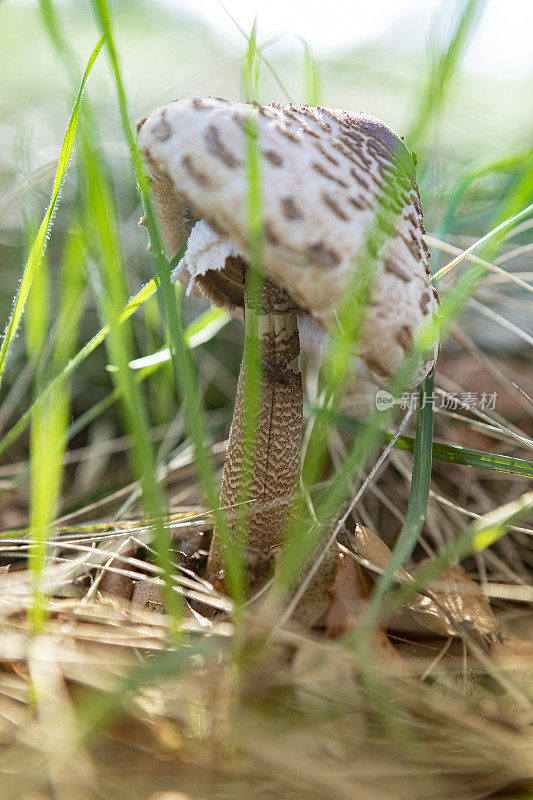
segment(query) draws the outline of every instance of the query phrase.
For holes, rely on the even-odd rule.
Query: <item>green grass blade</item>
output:
[[[211,308],[191,322],[185,331],[185,338],[189,348],[193,349],[209,341],[226,324],[230,321],[231,317],[224,309]],[[118,386],[106,397],[92,406],[72,423],[68,431],[68,439],[71,439],[119,400],[121,396],[121,390]],[[168,362],[171,358],[170,350],[166,349],[150,356],[133,360],[129,363],[129,367],[137,372],[135,381],[142,383],[155,373],[161,365]]]
[[[54,328],[54,336],[55,342],[52,365],[56,373],[64,369],[75,351],[78,339],[78,334],[82,319],[86,292],[86,286],[82,266],[85,256],[85,236],[82,225],[78,222],[70,227],[63,250],[61,263],[60,282],[62,291],[61,300]]]
[[[511,474],[528,478],[533,478],[533,462],[518,458],[460,447],[441,443],[433,443],[433,457],[438,460],[449,463],[484,469]],[[409,446],[404,449],[411,449]]]
[[[156,478],[155,460],[149,430],[149,420],[139,387],[128,365],[131,358],[131,330],[127,324],[121,324],[123,300],[126,293],[124,264],[119,232],[118,217],[108,174],[101,155],[101,150],[96,141],[87,141],[94,158],[85,160],[86,201],[92,241],[97,249],[101,283],[98,287],[98,299],[109,329],[108,344],[110,354],[119,369],[113,376],[116,387],[120,388],[122,404],[126,427],[132,438],[131,458],[133,470],[141,485],[145,510],[154,522],[154,545],[164,581],[163,593],[166,607],[173,618],[177,630],[181,616],[181,605],[173,588],[169,533],[162,521],[166,515],[163,492]]]
[[[259,317],[255,310],[259,308],[262,290],[263,216],[261,158],[257,120],[250,115],[245,119],[247,199],[249,254],[246,281],[245,334],[243,358],[245,380],[243,413],[241,471],[237,496],[236,518],[231,537],[221,537],[221,548],[227,573],[231,580],[233,595],[237,602],[245,598],[244,573],[244,550],[248,525],[250,492],[257,437],[257,428],[262,388],[260,358]],[[255,43],[254,28],[250,40]]]
[[[97,140],[95,125],[82,125],[81,178],[85,184],[84,202],[88,222],[93,230],[92,240],[99,251],[102,274],[96,282],[101,304],[108,323],[92,341],[95,347],[109,334],[109,349],[116,357],[119,367],[116,382],[121,391],[126,424],[133,438],[133,462],[143,490],[143,498],[147,512],[154,521],[155,545],[164,580],[164,594],[167,606],[177,625],[181,615],[180,605],[173,590],[171,576],[172,568],[167,530],[163,524],[164,507],[162,491],[155,477],[155,466],[149,433],[147,416],[138,386],[128,365],[130,341],[129,329],[123,324],[139,305],[134,301],[143,302],[149,293],[141,291],[128,306],[125,313],[121,311],[125,292],[124,269],[114,197]],[[61,55],[68,57],[70,53],[52,5],[46,0],[41,1],[41,10],[50,33]],[[169,277],[169,266],[161,253],[160,260],[161,271]],[[114,54],[114,44],[109,47]],[[159,282],[154,281],[154,289]]]
[[[503,234],[513,228],[519,222],[533,212],[533,204],[531,204],[509,217],[486,233],[486,234],[471,245],[434,274],[433,279],[438,280],[448,272],[468,257],[472,253],[490,242],[497,244],[502,238]]]
[[[247,38],[248,40],[248,46],[244,60],[243,71],[243,77],[245,101],[249,103],[259,101],[259,83],[261,63],[261,55],[257,45],[257,15],[254,20],[250,34]]]
[[[470,170],[460,176],[452,192],[442,227],[443,232],[449,232],[456,213],[465,196],[474,183],[487,176],[506,172],[515,171],[522,166],[529,154],[527,153],[519,153],[518,155],[501,158],[485,163]]]
[[[108,0],[92,0],[94,13],[105,39],[115,83],[124,134],[131,153],[133,167],[139,185],[146,218],[146,224],[160,279],[163,304],[169,330],[174,378],[183,401],[186,424],[196,455],[195,464],[200,483],[208,506],[214,510],[217,525],[220,529],[225,526],[225,521],[218,510],[218,494],[215,483],[213,468],[205,443],[205,427],[203,410],[198,401],[199,395],[194,367],[184,339],[184,326],[181,306],[176,303],[170,277],[170,267],[165,258],[151,196],[150,185],[129,119],[126,95],[118,60],[112,27]]]
[[[510,190],[504,197],[499,212],[499,220],[504,220],[515,213],[517,208],[523,207],[531,198],[533,191],[533,150],[530,150],[528,156],[523,162],[514,181],[514,184]]]
[[[193,349],[201,345],[206,343],[216,336],[232,319],[231,315],[227,309],[221,308],[211,307],[201,314],[187,326],[184,333],[185,339],[190,349]]]
[[[42,580],[47,558],[47,548],[45,542],[50,539],[62,482],[64,446],[64,434],[68,418],[68,395],[63,385],[51,395],[48,403],[40,408],[32,423],[30,445],[30,536],[29,567],[33,583],[33,600],[28,612],[28,616],[32,630],[36,633],[42,628],[46,618]]]
[[[73,359],[69,361],[50,383],[42,391],[30,407],[0,441],[0,456],[22,434],[40,408],[60,385],[67,380],[74,371],[105,339],[109,328],[105,326],[91,339]],[[231,319],[230,315],[222,309],[209,309],[188,325],[185,334],[185,339],[191,349],[207,342]],[[122,395],[120,388],[115,388],[109,395],[94,405],[72,423],[67,432],[67,439],[70,440],[119,400]],[[152,280],[142,288],[138,294],[127,304],[120,317],[121,322],[126,321],[157,289],[157,280]],[[136,367],[139,371],[137,377],[139,383],[150,377],[165,360],[158,361],[150,366]],[[81,309],[81,303],[72,305],[67,324],[72,323],[74,317]],[[64,331],[68,329],[68,324],[60,326]],[[129,362],[131,367],[134,362]]]
[[[309,105],[315,107],[319,102],[319,76],[317,62],[313,52],[308,43],[304,41],[304,75],[305,97],[305,102]]]
[[[481,519],[477,520],[439,554],[434,558],[417,573],[413,581],[399,588],[394,594],[388,606],[388,612],[392,612],[398,608],[416,592],[424,588],[445,569],[451,564],[458,562],[475,553],[479,553],[491,546],[506,534],[509,526],[515,524],[530,514],[533,509],[533,492],[527,492],[518,499],[495,510]]]
[[[379,616],[385,595],[393,583],[395,573],[411,556],[425,521],[431,478],[434,400],[433,389],[434,383],[433,375],[426,379],[420,388],[411,477],[411,484],[407,511],[404,523],[395,544],[385,570],[378,580],[360,624],[368,633]]]
[[[211,307],[196,318],[185,330],[185,340],[191,350],[210,341],[231,319],[231,315],[227,309]],[[150,355],[135,359],[128,364],[132,370],[145,370],[171,361],[172,357],[170,348],[164,348]]]
[[[437,442],[433,442],[432,449],[432,456],[433,460],[459,465],[496,471],[533,479],[533,462],[526,460],[509,456],[465,448],[460,446]],[[346,415],[338,414],[331,421],[339,428],[358,434],[365,426],[365,422]],[[412,437],[401,435],[396,441],[394,447],[412,453],[415,441]],[[393,434],[381,429],[382,441],[391,441]]]
[[[492,261],[503,236],[504,230],[533,211],[533,203],[531,205],[517,212],[492,229],[477,242],[438,271],[438,278],[448,271],[471,252],[482,244],[485,245],[482,255],[482,259],[471,263],[453,284],[451,288],[442,300],[439,310],[439,315],[423,325],[417,333],[413,350],[413,358],[418,354],[426,352],[437,338],[442,339],[447,334],[455,320],[488,272],[486,264]],[[514,199],[520,200],[523,194],[521,185]],[[512,198],[505,201],[507,208],[513,208],[514,203]],[[396,386],[391,388],[392,394],[397,394],[400,387]]]
[[[378,198],[373,219],[358,253],[353,271],[353,277],[346,291],[346,300],[338,311],[336,323],[330,334],[329,346],[324,358],[322,367],[324,391],[322,407],[330,411],[334,408],[351,375],[351,360],[362,331],[373,282],[375,262],[395,228],[396,217],[386,206],[386,200],[398,192],[397,182],[402,169],[400,165],[389,180]],[[484,4],[483,0],[469,0],[462,8],[454,34],[442,53],[428,82],[407,139],[409,143],[421,141],[428,129],[431,120],[443,103],[452,78],[460,63],[479,12]],[[304,480],[308,486],[314,482],[322,467],[328,432],[319,424],[313,432],[304,465]],[[400,382],[407,383],[414,364],[414,357],[400,377]],[[424,340],[424,351],[431,351],[432,341]],[[432,331],[434,340],[437,331]]]
[[[56,49],[58,54],[63,58],[67,65],[71,76],[73,79],[73,83],[77,83],[76,71],[73,59],[73,52],[69,40],[65,35],[52,0],[38,0],[40,12],[48,34]]]
[[[26,338],[27,357],[36,360],[36,388],[39,388],[39,378],[43,371],[43,350],[48,332],[50,311],[49,303],[50,287],[50,273],[48,261],[45,252],[41,260],[39,269],[35,273],[26,302],[27,314],[24,321],[24,330]],[[32,241],[35,241],[35,231],[32,225]]]
[[[446,47],[434,58],[433,63],[429,65],[429,79],[426,83],[417,111],[406,139],[412,147],[418,147],[425,134],[445,101],[451,82],[463,59],[472,36],[486,5],[486,0],[463,0],[458,6],[457,18],[453,33]]]
[[[57,206],[60,190],[70,159],[76,134],[83,91],[91,70],[103,44],[103,38],[99,39],[93,50],[86,67],[67,126],[63,140],[54,179],[51,198],[28,257],[19,288],[14,300],[12,313],[7,324],[2,342],[0,346],[0,383],[6,363],[9,347],[16,333],[22,317],[27,299],[35,274],[39,267],[43,255],[53,222],[54,212]]]
[[[39,407],[46,402],[48,398],[86,359],[100,345],[104,342],[109,332],[109,328],[106,324],[96,333],[50,382],[34,401],[27,411],[22,414],[15,425],[8,431],[0,441],[0,457],[7,449],[24,431]],[[139,291],[126,305],[119,318],[119,323],[122,324],[127,321],[144,302],[156,292],[159,286],[159,277],[156,277],[143,286]]]
[[[70,397],[67,384],[63,382],[39,408],[32,421],[30,440],[30,534],[29,567],[33,584],[33,595],[28,617],[31,629],[36,634],[43,626],[47,617],[42,580],[47,561],[47,542],[53,538],[53,522],[55,518],[61,490]],[[66,363],[74,349],[82,314],[84,285],[81,265],[83,261],[78,232],[68,235],[64,248],[59,284],[61,291],[51,360],[53,369],[59,369]],[[46,345],[48,329],[50,289],[46,271],[41,267],[29,293],[26,323],[29,354],[40,364],[35,379],[35,389],[39,392],[46,367]]]

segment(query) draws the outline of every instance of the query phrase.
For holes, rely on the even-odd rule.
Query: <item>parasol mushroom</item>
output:
[[[169,259],[175,255],[187,240],[187,250],[173,277],[201,291],[211,302],[257,316],[264,365],[255,457],[251,469],[250,496],[255,500],[248,518],[247,547],[267,552],[280,543],[299,473],[302,424],[302,386],[298,363],[300,349],[298,324],[327,330],[349,284],[357,254],[372,219],[380,192],[396,213],[393,235],[378,255],[368,317],[363,330],[360,356],[381,381],[397,372],[419,326],[434,313],[438,299],[431,282],[419,192],[415,180],[413,155],[393,130],[373,116],[304,105],[250,105],[213,98],[195,98],[176,101],[154,111],[138,124],[138,140],[152,181],[154,200]],[[245,288],[249,248],[247,202],[245,119],[252,114],[256,119],[262,162],[264,241],[261,267],[264,281],[260,304],[251,309]],[[219,501],[223,507],[235,504],[242,463],[242,420],[246,376],[243,358]],[[207,566],[208,577],[213,578],[223,566],[216,531]],[[436,350],[420,363],[412,385],[419,383],[433,368]],[[395,193],[387,192],[387,180],[394,179]]]

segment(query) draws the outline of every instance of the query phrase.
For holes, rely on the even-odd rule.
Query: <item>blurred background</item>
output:
[[[421,90],[456,22],[458,3],[432,0],[329,0],[325,5],[302,0],[188,0],[111,0],[115,31],[132,123],[171,99],[193,95],[213,95],[243,100],[243,60],[256,14],[257,40],[263,56],[259,91],[261,101],[304,101],[368,112],[384,119],[403,135],[411,124]],[[533,5],[529,0],[488,0],[476,25],[461,68],[452,83],[445,106],[418,149],[418,177],[429,234],[458,247],[467,246],[493,226],[502,198],[517,181],[532,145]],[[36,0],[4,0],[0,5],[0,316],[2,326],[7,318],[31,242],[49,199],[57,159],[73,97],[73,79],[54,49]],[[88,80],[87,95],[114,182],[130,295],[153,275],[154,263],[148,252],[145,232],[137,226],[141,211],[117,108],[116,95],[105,52],[101,53]],[[502,355],[526,383],[532,367],[525,353],[532,334],[530,306],[521,288],[492,276],[478,297],[485,309],[504,315],[511,325],[502,324],[470,305],[461,317],[461,329],[485,352]],[[241,328],[233,322],[196,355],[207,408],[221,410],[220,431],[229,421],[241,348]],[[80,205],[74,155],[63,189],[42,275],[49,288],[53,312],[67,237]],[[79,78],[98,35],[89,1],[55,0],[53,4],[61,21]],[[14,391],[0,418],[0,429],[13,424],[20,409],[28,407],[34,387],[35,364],[28,367],[24,331],[18,338],[9,361],[2,392]],[[100,347],[75,375],[72,387],[72,419],[108,396],[112,386],[105,349]],[[151,299],[134,318],[136,356],[145,356],[167,344],[156,298]],[[171,371],[167,364],[145,388],[152,423],[167,423],[175,413]],[[504,247],[505,269],[531,277],[529,224],[523,224]],[[75,445],[121,433],[116,406],[111,406],[74,440]],[[96,303],[89,287],[84,295],[78,349],[101,327]],[[468,376],[470,367],[460,360],[455,341],[445,346],[442,364],[451,353],[456,378]],[[434,271],[452,257],[430,243]],[[11,450],[8,460],[26,456],[27,438],[25,434]],[[186,317],[189,321],[203,306],[192,300],[186,302]],[[35,284],[27,314],[35,314],[40,288]],[[81,266],[90,287],[91,266],[80,253]],[[316,82],[309,79],[315,62]]]

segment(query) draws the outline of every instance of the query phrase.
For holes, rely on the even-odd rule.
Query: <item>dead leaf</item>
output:
[[[337,560],[334,580],[329,590],[331,602],[327,613],[325,635],[333,638],[337,638],[347,632],[353,625],[355,617],[360,613],[369,595],[367,583],[362,569],[356,561],[343,553],[339,553]]]
[[[454,564],[443,571],[436,581],[437,587],[430,590],[434,598],[418,594],[408,601],[407,606],[418,622],[428,629],[445,636],[454,636],[465,637],[469,635],[475,635],[486,643],[494,643],[500,639],[500,626],[487,600],[482,594],[478,585],[469,578],[461,564]],[[429,562],[429,558],[419,564],[419,569]]]
[[[116,569],[131,569],[127,562],[119,557],[113,559],[109,565],[113,570],[106,569],[100,583],[100,589],[101,593],[109,596],[121,597],[128,600],[132,597],[133,587],[133,582],[132,578],[114,571]],[[129,548],[121,554],[127,558],[134,556],[134,548]]]
[[[437,580],[439,588],[431,591],[433,598],[417,592],[404,606],[420,625],[441,635],[465,637],[469,635],[475,635],[486,643],[497,642],[500,636],[500,626],[488,602],[481,592],[478,585],[469,578],[461,564],[455,564],[443,571]],[[356,553],[381,571],[385,569],[391,556],[391,551],[375,531],[357,523],[354,534],[354,548]],[[395,573],[402,582],[412,581],[412,577],[408,571],[402,568]],[[429,562],[429,558],[419,564],[419,569]]]
[[[131,602],[132,608],[141,609],[162,613],[164,612],[162,595],[160,586],[154,584],[145,580],[140,580],[135,582]]]
[[[329,592],[331,600],[326,619],[325,635],[334,638],[342,636],[357,625],[357,620],[365,610],[370,594],[369,584],[363,567],[347,554],[340,552],[337,559],[335,577]],[[404,662],[389,639],[385,630],[377,626],[372,632],[372,649],[374,654],[386,658],[388,666],[394,664],[403,668]]]
[[[391,551],[375,531],[360,524],[356,524],[354,532],[354,540],[353,544],[356,554],[368,562],[380,572],[385,571],[391,556]],[[401,568],[397,571],[397,576],[406,580],[413,579],[405,569]]]

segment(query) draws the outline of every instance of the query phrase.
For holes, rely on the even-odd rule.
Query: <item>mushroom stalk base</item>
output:
[[[298,363],[300,348],[295,304],[287,293],[271,282],[264,281],[259,308],[253,308],[245,302],[245,315],[257,314],[258,332],[263,366],[257,420],[254,426],[256,436],[253,462],[248,467],[250,504],[246,506],[246,548],[267,554],[279,544],[294,503],[294,493],[299,475],[303,406],[302,383]],[[227,518],[230,536],[235,534],[237,515],[230,507],[238,503],[243,471],[243,421],[247,379],[246,359],[242,359],[227,454],[223,470],[220,503],[220,507],[228,507]],[[210,580],[223,581],[223,563],[219,538],[215,530],[207,564],[206,577]]]

